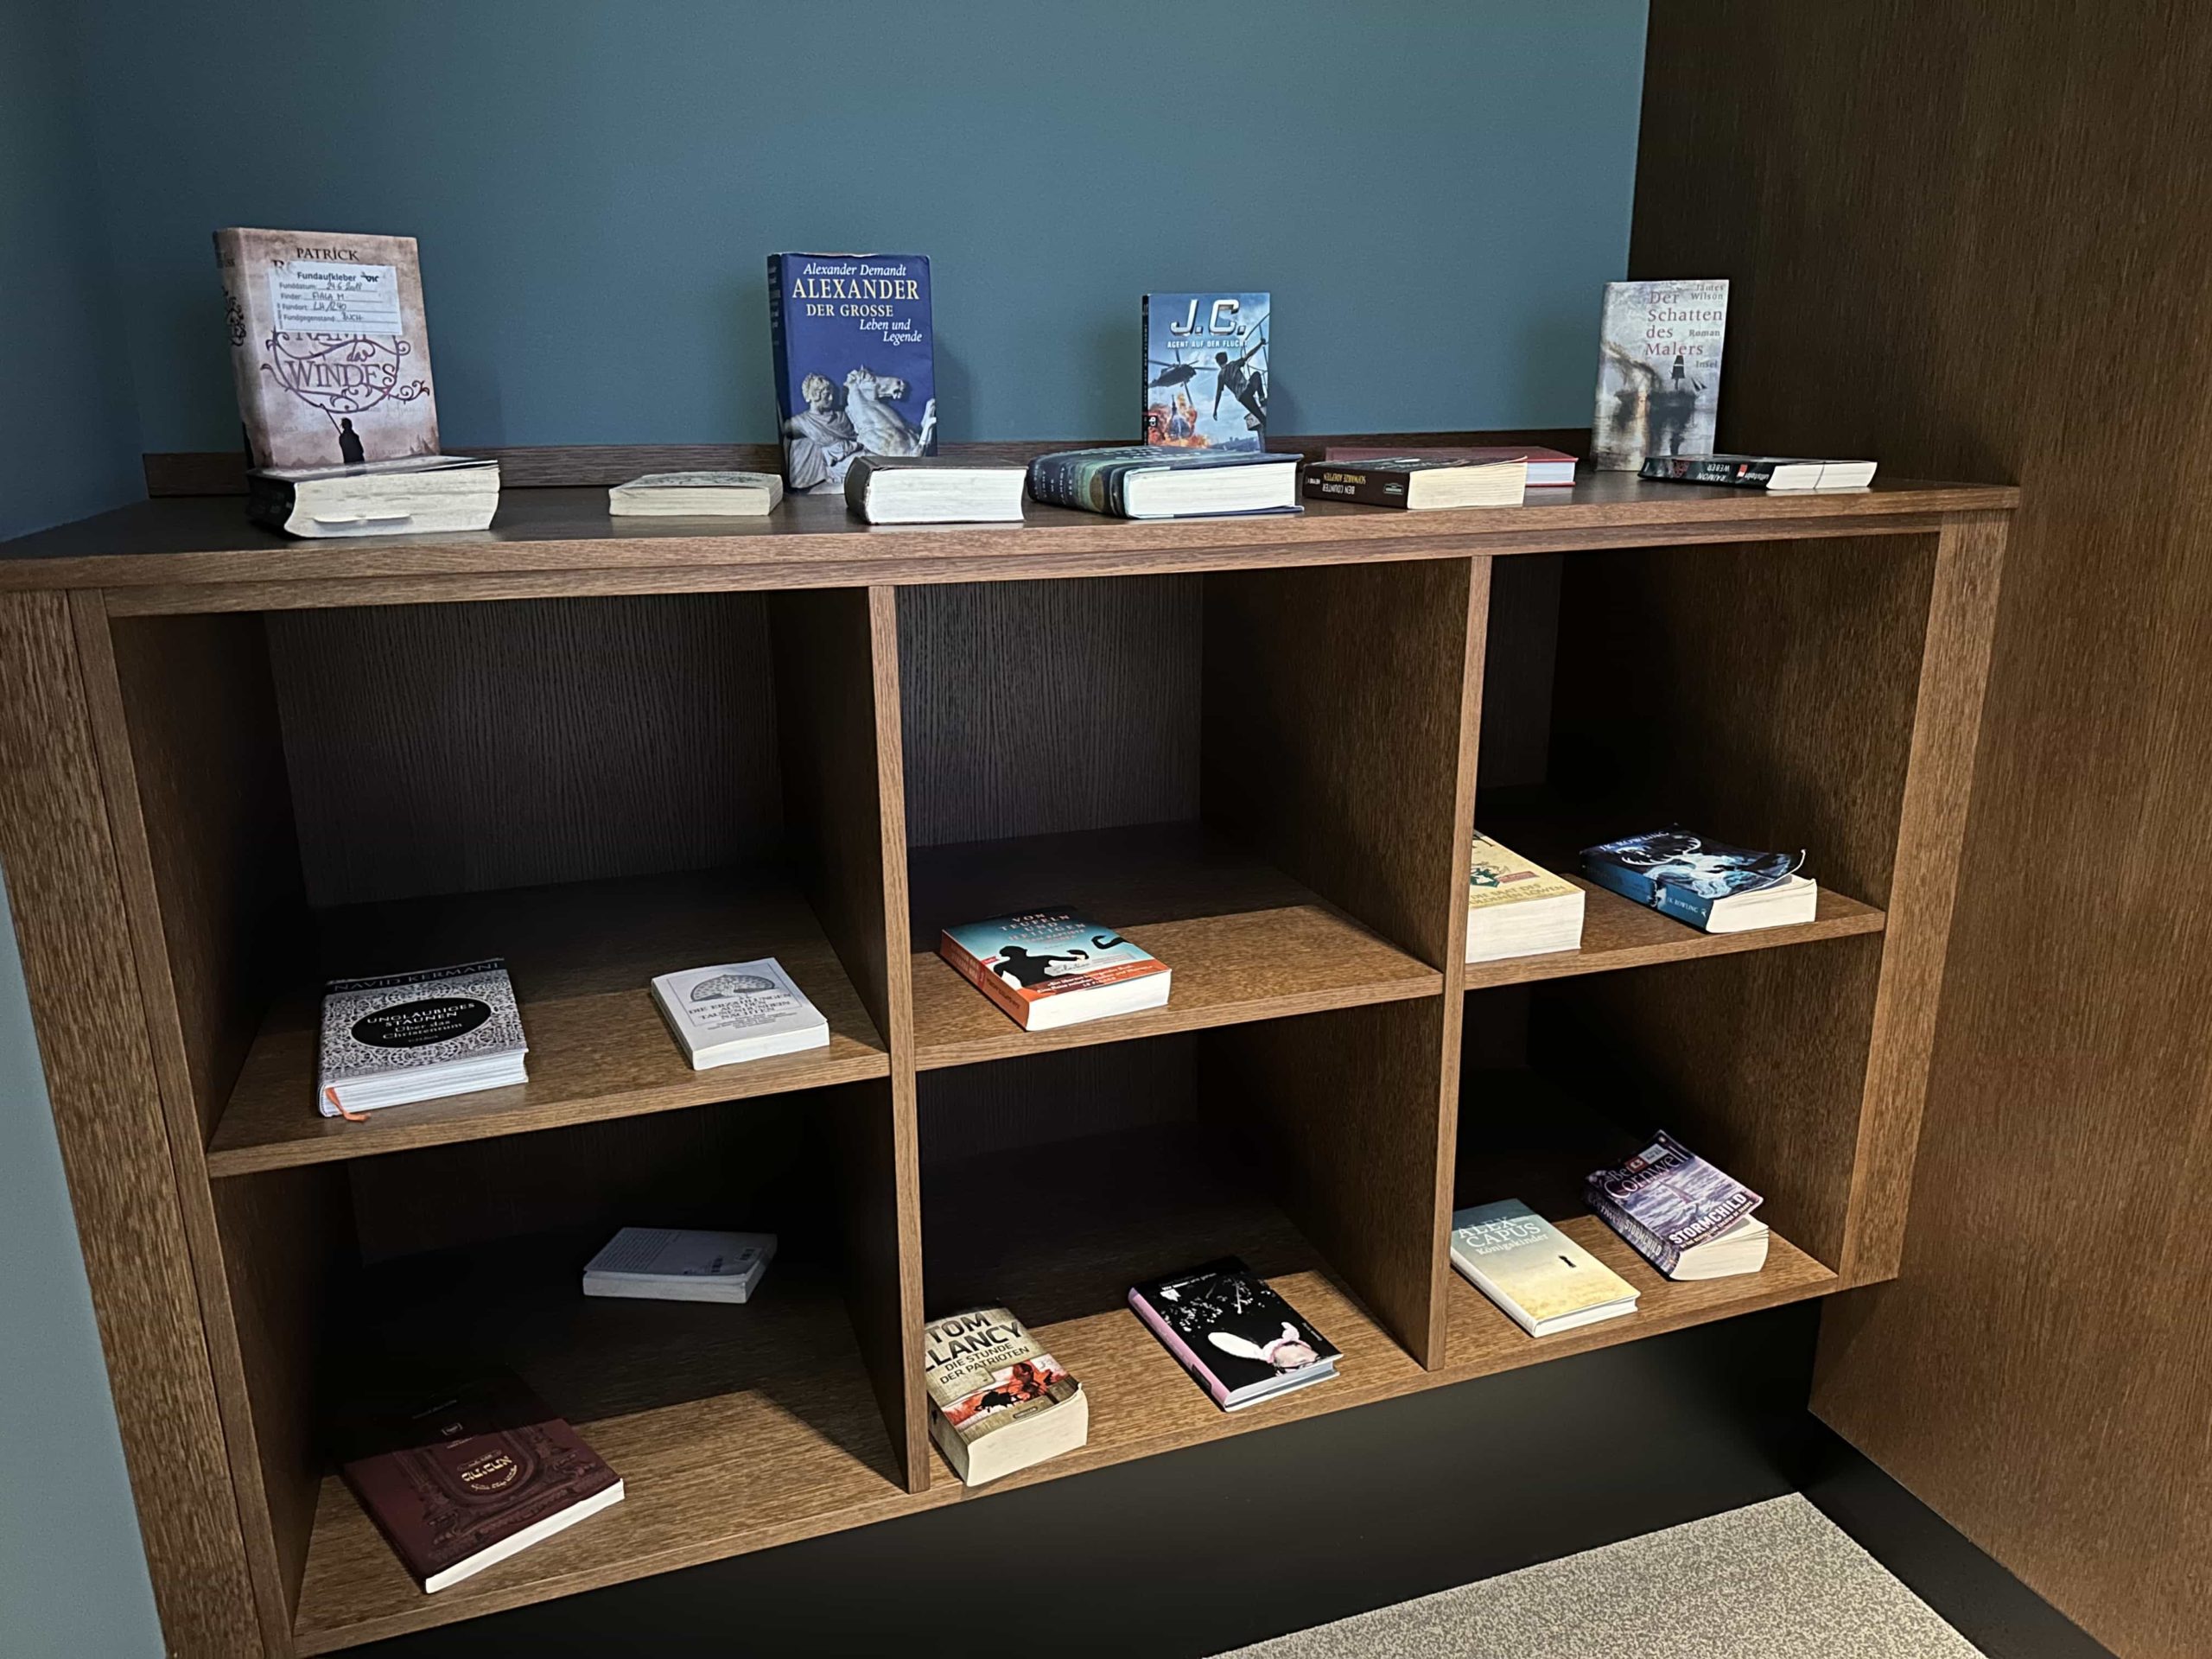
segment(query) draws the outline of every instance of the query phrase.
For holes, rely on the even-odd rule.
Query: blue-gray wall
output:
[[[75,16],[41,0],[0,0],[0,303],[14,322],[0,347],[0,536],[135,498],[139,450],[232,448],[238,434],[208,233],[222,224],[408,232],[421,239],[445,433],[461,445],[756,440],[772,435],[761,261],[774,248],[897,247],[934,257],[944,429],[948,437],[1134,435],[1136,298],[1147,287],[1267,287],[1275,295],[1278,419],[1293,431],[1577,424],[1588,418],[1598,289],[1625,264],[1642,64],[1644,0],[1200,7],[1150,0],[932,5],[384,0],[372,7],[87,0]],[[159,1643],[11,940],[0,931],[0,1651],[6,1655],[151,1655]]]
[[[26,1659],[96,1654],[131,1659],[162,1649],[82,1263],[41,1079],[4,893],[0,893],[0,1654]],[[61,26],[62,10],[35,0],[8,0],[0,8],[0,315],[10,319],[0,343],[0,537],[102,509],[138,493],[137,450],[92,184],[74,43]]]
[[[1624,271],[1641,78],[1643,0],[1196,7],[1183,0],[975,0],[967,3],[422,3],[297,7],[216,0],[184,7],[92,0],[100,151],[145,448],[231,448],[238,436],[209,232],[222,224],[410,232],[420,239],[443,429],[452,443],[760,441],[773,435],[762,260],[777,248],[912,250],[932,256],[944,436],[1136,436],[1136,304],[1147,286],[1270,289],[1279,425],[1303,431],[1574,424],[1589,419],[1600,284]]]

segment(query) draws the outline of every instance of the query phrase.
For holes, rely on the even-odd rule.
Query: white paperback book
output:
[[[525,1042],[516,999],[503,959],[496,958],[420,972],[330,982],[322,1004],[318,1105],[324,1116],[337,1116],[525,1082]]]
[[[656,1003],[696,1071],[828,1046],[828,1022],[773,957],[699,968],[656,976],[652,982]]]
[[[582,1287],[586,1296],[738,1303],[747,1301],[773,1256],[778,1241],[772,1234],[625,1227],[585,1266]]]

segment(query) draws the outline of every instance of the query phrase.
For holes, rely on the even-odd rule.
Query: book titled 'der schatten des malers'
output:
[[[940,937],[939,955],[1026,1030],[1044,1030],[1166,1004],[1173,971],[1141,947],[1069,910],[1030,912],[947,928]]]

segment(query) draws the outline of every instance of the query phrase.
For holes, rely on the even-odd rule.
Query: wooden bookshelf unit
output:
[[[870,529],[817,499],[757,521],[610,521],[602,487],[510,487],[494,531],[468,537],[292,543],[251,530],[235,498],[159,499],[0,546],[0,848],[165,1632],[180,1652],[315,1654],[951,1503],[974,1501],[928,1442],[919,1367],[923,1318],[986,1299],[1014,1306],[1091,1391],[1090,1446],[1002,1484],[1015,1487],[1864,1284],[1897,1273],[2012,490],[1898,482],[1835,496],[1772,496],[1588,477],[1511,509],[1410,514],[1324,505],[1299,516],[1132,524],[1035,508],[1024,525]],[[333,1471],[334,1424],[374,1382],[499,1364],[521,1373],[626,1478],[622,1504],[435,1597],[421,1594]],[[1821,905],[1806,925],[1712,938],[1596,891],[1580,952],[1464,966],[1465,870],[1473,825],[1566,872],[1587,841],[1678,819],[1750,845],[1807,847]],[[509,960],[531,1046],[526,1084],[337,1122],[315,1113],[314,1015],[323,980],[498,955]],[[1135,1279],[1234,1250],[1344,1348],[1337,1380],[1246,1414],[1217,1412],[1122,1305]],[[1052,1033],[1020,1032],[932,954],[944,925],[1055,903],[1084,906],[1173,965],[1168,1007]],[[1668,1282],[1580,1210],[1580,1177],[1662,1123],[1765,1193],[1774,1252],[1759,1275]],[[1636,1315],[1537,1342],[1449,1269],[1449,1210],[1510,1195],[1543,1208],[1642,1290]],[[828,1048],[694,1073],[649,1001],[653,973],[776,955],[829,1017]],[[766,1228],[783,1252],[744,1307],[583,1300],[579,1266],[621,1224]]]

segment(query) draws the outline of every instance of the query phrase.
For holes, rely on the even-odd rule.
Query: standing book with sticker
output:
[[[1267,292],[1207,291],[1147,294],[1142,302],[1144,439],[1147,444],[1172,448],[1264,450],[1269,384],[1268,340],[1272,303]]]
[[[526,1043],[513,988],[503,959],[494,958],[420,972],[334,981],[327,986],[321,1013],[318,1106],[323,1116],[336,1117],[525,1082]]]
[[[227,321],[239,411],[253,467],[311,471],[436,455],[439,435],[417,245],[413,237],[232,227],[215,232],[215,251],[226,298]]]

